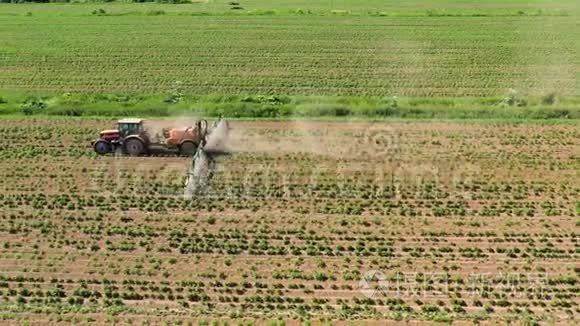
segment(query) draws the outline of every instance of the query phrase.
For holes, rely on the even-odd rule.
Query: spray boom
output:
[[[184,198],[190,199],[195,195],[204,193],[207,188],[209,182],[212,177],[217,165],[216,161],[217,157],[230,154],[226,146],[229,134],[229,125],[226,120],[220,119],[214,123],[212,129],[208,130],[206,122],[205,132],[193,157],[192,164],[189,170],[184,191]]]

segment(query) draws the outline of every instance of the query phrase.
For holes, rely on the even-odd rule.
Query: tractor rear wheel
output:
[[[189,141],[186,141],[182,143],[179,148],[180,154],[185,155],[193,155],[195,152],[197,148],[197,147],[193,142]]]
[[[111,152],[112,149],[110,143],[104,140],[99,140],[94,143],[94,149],[96,153],[100,155],[104,155],[110,152]]]
[[[144,153],[144,145],[142,141],[136,138],[132,138],[125,141],[124,146],[126,153],[132,156],[137,156]]]

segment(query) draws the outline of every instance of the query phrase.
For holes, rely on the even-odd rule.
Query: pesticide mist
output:
[[[200,144],[193,158],[192,166],[189,171],[184,191],[184,199],[190,199],[197,194],[203,194],[207,188],[209,182],[216,168],[216,160],[217,156],[226,154],[228,151],[226,144],[228,138],[229,128],[228,123],[223,120],[219,120],[214,127],[206,137]]]

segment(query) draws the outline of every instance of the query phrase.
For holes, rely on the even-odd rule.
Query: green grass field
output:
[[[70,93],[162,95],[168,93],[176,81],[181,81],[183,94],[199,96],[218,95],[334,96],[353,97],[355,103],[366,97],[414,97],[463,98],[502,97],[514,88],[521,96],[540,98],[552,92],[575,108],[580,90],[578,8],[576,1],[377,1],[319,1],[289,0],[273,2],[261,0],[242,1],[243,10],[231,10],[228,1],[203,1],[182,5],[111,3],[74,4],[4,4],[0,6],[0,94],[6,103],[0,105],[3,114],[13,113],[20,108],[22,95],[29,93],[47,95],[46,101]],[[323,102],[332,106],[337,100],[333,98]],[[188,109],[203,102],[191,101]]]

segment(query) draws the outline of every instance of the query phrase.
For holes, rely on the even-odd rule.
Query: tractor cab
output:
[[[123,119],[118,121],[118,130],[120,138],[124,138],[128,136],[135,135],[140,135],[144,133],[144,128],[143,124],[144,120],[140,119]]]

